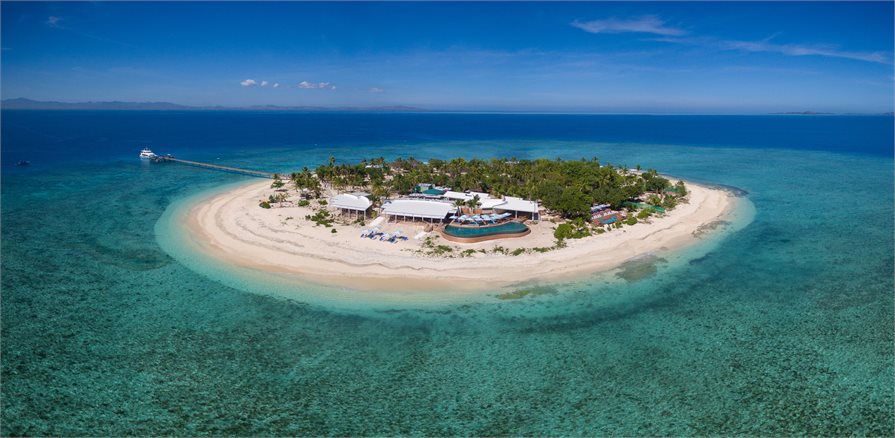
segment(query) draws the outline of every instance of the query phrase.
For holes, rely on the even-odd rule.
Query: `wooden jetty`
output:
[[[194,161],[180,159],[169,156],[158,156],[152,160],[155,162],[172,162],[199,167],[216,170],[238,173],[246,175],[267,178],[273,178],[275,174],[273,173],[244,169]]]

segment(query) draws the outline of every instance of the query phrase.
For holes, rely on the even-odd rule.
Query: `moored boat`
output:
[[[148,148],[143,148],[138,156],[142,159],[152,159],[157,158],[157,155]]]

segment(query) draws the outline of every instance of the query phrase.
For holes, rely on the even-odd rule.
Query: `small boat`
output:
[[[157,155],[148,148],[143,148],[138,156],[142,159],[154,159],[158,157]]]
[[[30,161],[25,160],[21,160],[16,163],[16,166],[27,166],[31,164]]]

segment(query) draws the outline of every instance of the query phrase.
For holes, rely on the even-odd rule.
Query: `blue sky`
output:
[[[859,3],[447,3],[15,3],[3,1],[2,7],[2,97],[66,101],[165,101],[191,105],[270,105],[359,106],[403,105],[452,110],[685,113],[760,113],[778,111],[885,112],[893,108],[893,6],[891,2]]]

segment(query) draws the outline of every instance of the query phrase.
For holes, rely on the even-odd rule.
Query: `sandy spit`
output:
[[[192,239],[203,253],[230,263],[262,272],[294,274],[316,283],[360,290],[416,291],[431,290],[448,290],[468,293],[481,290],[493,290],[519,284],[577,278],[616,268],[627,260],[648,254],[680,248],[695,242],[712,223],[725,219],[735,206],[734,195],[727,191],[689,183],[689,202],[680,205],[664,217],[587,238],[569,241],[567,247],[544,253],[533,252],[516,256],[491,253],[498,245],[512,252],[515,248],[552,247],[554,224],[546,220],[532,226],[532,233],[526,237],[471,244],[455,244],[437,238],[434,243],[453,246],[455,257],[428,256],[420,252],[422,240],[412,240],[394,243],[359,238],[363,226],[356,224],[335,224],[336,232],[306,220],[305,216],[314,212],[308,207],[259,208],[259,201],[272,193],[268,181],[249,184],[205,199],[190,208],[185,225]],[[388,223],[379,227],[386,232],[398,230],[411,237],[423,230],[425,223]],[[470,257],[460,257],[455,255],[466,249],[487,250],[487,255],[478,252]]]

